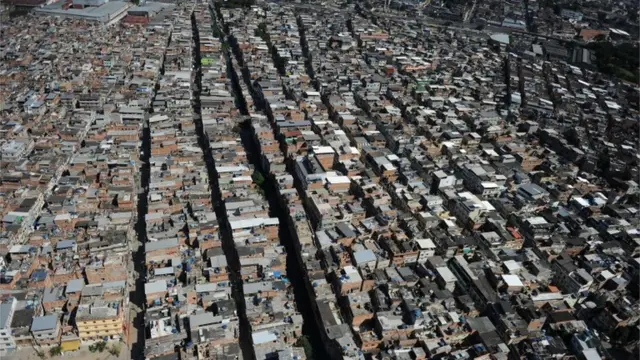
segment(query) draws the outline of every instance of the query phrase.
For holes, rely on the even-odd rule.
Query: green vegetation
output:
[[[60,355],[62,352],[62,348],[60,346],[56,346],[52,348],[49,351],[50,356],[53,357]]]
[[[252,176],[253,182],[257,184],[258,186],[262,186],[265,180],[263,175],[259,172],[255,170]]]
[[[624,80],[636,83],[640,83],[640,77],[638,71],[640,65],[640,61],[638,56],[639,50],[638,44],[628,43],[614,44],[610,42],[594,42],[586,45],[586,48],[592,51],[596,57],[595,64],[600,72],[608,75],[617,77]]]
[[[215,23],[215,19],[214,21],[214,25],[212,25],[212,35],[217,38],[221,37],[222,35],[221,31],[220,31],[218,26]]]
[[[212,26],[211,24],[212,32],[213,36],[218,38],[222,36],[223,35],[218,25],[216,16],[213,16],[212,19]],[[213,8],[210,7],[211,11],[214,12]]]
[[[268,41],[269,35],[267,31],[266,24],[264,23],[260,23],[256,29],[254,31],[254,35],[259,37],[266,41]]]
[[[107,343],[103,341],[90,345],[89,348],[90,352],[95,353],[95,352],[99,352],[102,353],[106,349]]]
[[[121,352],[121,346],[119,343],[115,343],[109,348],[108,352],[112,355],[116,357],[119,357]]]
[[[36,349],[34,349],[38,358],[43,359],[47,358],[46,357],[46,355],[43,351]]]
[[[314,360],[313,351],[313,349],[310,341],[307,335],[304,335],[298,339],[296,343],[297,348],[298,347],[303,347],[307,360]]]

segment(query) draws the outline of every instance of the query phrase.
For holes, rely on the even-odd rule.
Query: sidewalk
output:
[[[88,346],[81,346],[79,350],[72,352],[67,352],[55,357],[51,357],[49,354],[48,349],[44,349],[45,359],[61,359],[103,360],[124,360],[128,359],[130,355],[130,351],[125,343],[119,342],[121,349],[120,356],[117,358],[109,353],[106,349],[103,353],[92,353],[88,350]],[[13,352],[8,355],[2,357],[2,360],[40,360],[33,347],[27,347]],[[116,342],[109,342],[108,346],[112,346],[110,345]]]

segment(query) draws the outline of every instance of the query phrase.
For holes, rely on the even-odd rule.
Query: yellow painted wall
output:
[[[80,345],[80,340],[69,340],[67,341],[62,341],[60,345],[63,352],[68,351],[74,351],[79,349]]]

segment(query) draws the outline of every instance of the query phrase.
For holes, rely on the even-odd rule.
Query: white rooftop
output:
[[[517,275],[502,275],[502,278],[509,288],[510,287],[524,287],[524,285],[520,279]]]

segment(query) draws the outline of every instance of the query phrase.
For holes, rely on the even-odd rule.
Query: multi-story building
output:
[[[553,261],[552,266],[554,273],[553,281],[555,285],[565,293],[570,294],[582,293],[583,292],[589,290],[594,281],[593,277],[584,269],[576,267],[572,260],[564,257],[559,257]]]
[[[123,304],[121,300],[112,301],[102,300],[96,300],[89,303],[79,304],[76,315],[76,324],[81,341],[101,340],[105,338],[117,339],[123,334]]]
[[[12,140],[3,144],[1,149],[2,155],[2,160],[5,162],[13,162],[17,161],[27,154],[32,150],[34,146],[34,142],[31,140]]]
[[[7,301],[0,304],[0,357],[9,353],[15,349],[16,345],[12,335],[11,324],[14,314],[15,309],[17,304],[16,298],[10,297]]]
[[[61,327],[59,319],[57,315],[45,315],[47,316],[34,317],[31,326],[31,331],[35,343],[41,346],[46,346],[55,344],[59,342],[61,333]]]

